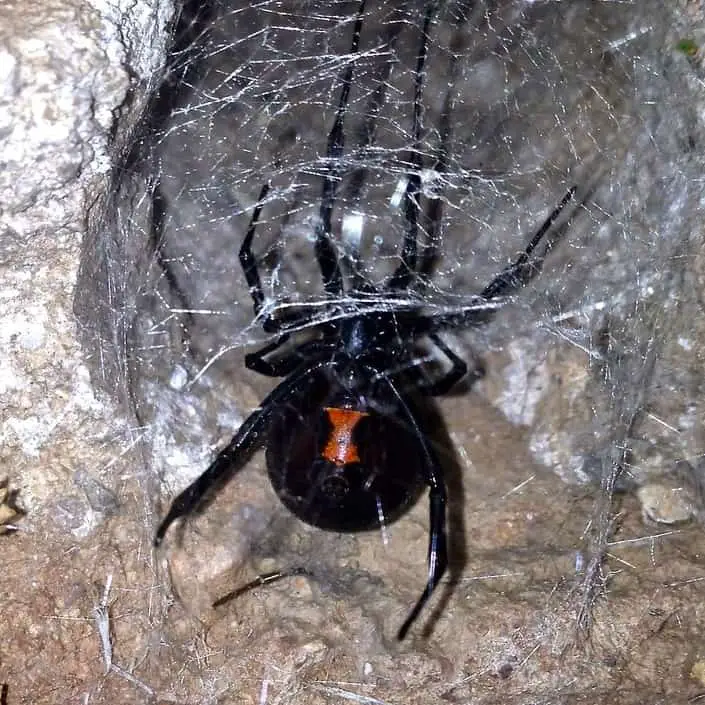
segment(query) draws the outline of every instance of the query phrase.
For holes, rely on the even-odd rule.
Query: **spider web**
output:
[[[365,280],[378,286],[398,264],[406,222],[401,201],[413,142],[414,72],[426,2],[374,3],[365,16],[359,56],[349,54],[356,4],[347,2],[262,2],[248,6],[223,2],[184,11],[176,28],[170,65],[116,176],[110,209],[96,226],[97,262],[80,291],[77,309],[90,328],[101,330],[100,378],[150,430],[149,464],[173,491],[201,473],[214,448],[230,435],[270,385],[242,369],[244,348],[268,339],[252,316],[252,304],[238,261],[238,250],[262,185],[273,184],[254,241],[269,307],[308,306],[316,323],[376,304],[450,312],[474,305],[474,295],[515,258],[571,185],[579,190],[539,276],[498,310],[487,327],[445,332],[444,339],[482,373],[473,388],[509,426],[520,428],[533,460],[558,482],[588,486],[594,497],[576,557],[572,597],[579,627],[586,630],[606,579],[605,556],[618,528],[620,505],[614,490],[662,487],[669,500],[643,499],[642,512],[668,524],[698,513],[702,477],[701,386],[703,242],[692,208],[701,176],[693,154],[701,138],[689,96],[693,60],[677,47],[683,35],[664,3],[440,2],[429,35],[421,111],[424,209],[419,222],[421,254],[430,263],[428,276],[405,292],[371,301],[347,297],[335,309],[324,299],[312,242],[327,163],[325,148],[340,92],[339,74],[352,60],[354,77],[345,123],[345,152],[335,165],[340,175],[333,227],[334,246]],[[449,427],[462,426],[471,401],[457,401]],[[242,519],[248,532],[262,532],[265,523]],[[511,463],[499,450],[498,463]]]

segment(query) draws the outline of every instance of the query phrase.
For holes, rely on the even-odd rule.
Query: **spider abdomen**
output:
[[[268,436],[266,458],[271,483],[285,506],[300,519],[319,528],[337,531],[356,531],[376,528],[397,518],[418,496],[423,486],[422,455],[417,438],[396,421],[372,410],[332,405],[313,405],[304,411],[290,407],[281,411],[273,420]]]

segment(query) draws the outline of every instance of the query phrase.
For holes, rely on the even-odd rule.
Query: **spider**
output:
[[[340,75],[340,96],[328,140],[318,222],[315,231],[315,254],[331,316],[321,323],[309,312],[279,316],[265,310],[265,299],[252,243],[270,185],[263,185],[238,255],[253,303],[254,312],[273,341],[245,357],[246,369],[282,380],[245,421],[203,474],[176,497],[156,533],[155,546],[160,544],[173,521],[190,514],[246,464],[255,450],[264,445],[269,478],[282,503],[301,520],[328,531],[351,532],[374,528],[399,516],[418,497],[421,487],[428,486],[429,508],[428,572],[425,588],[399,629],[396,637],[402,641],[447,569],[446,494],[442,467],[418,416],[423,399],[447,393],[468,373],[467,365],[438,335],[444,329],[485,324],[507,295],[525,285],[538,272],[551,243],[534,252],[576,191],[571,188],[511,265],[502,270],[462,311],[429,313],[419,304],[399,305],[399,296],[420,278],[417,240],[421,190],[421,92],[430,30],[438,4],[431,2],[425,13],[416,60],[412,147],[403,204],[405,227],[399,265],[380,287],[360,280],[347,290],[342,264],[332,240],[332,221],[344,144],[344,124],[365,11],[365,0],[360,0],[355,19],[349,60]],[[417,361],[420,344],[432,344],[448,359],[448,371]],[[355,304],[337,315],[336,302],[354,300]],[[310,334],[300,342],[288,341],[302,327]]]

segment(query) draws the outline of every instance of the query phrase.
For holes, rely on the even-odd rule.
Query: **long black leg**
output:
[[[244,239],[239,252],[239,259],[253,302],[253,308],[255,316],[260,315],[264,302],[264,295],[255,257],[252,251],[252,244],[263,206],[270,189],[270,183],[265,183],[261,189]],[[306,323],[311,317],[307,314],[299,314],[295,313],[289,316],[283,315],[275,320],[269,315],[262,320],[262,327],[267,332],[276,333],[286,326]],[[270,352],[288,340],[288,334],[283,334],[276,345],[267,351]]]
[[[570,188],[559,204],[554,209],[533,237],[524,251],[513,264],[506,268],[489,283],[481,292],[481,296],[488,300],[519,288],[527,284],[537,272],[545,255],[531,260],[531,254],[568,203],[572,200],[576,190],[575,186]]]
[[[286,379],[265,398],[260,406],[244,421],[231,441],[217,456],[203,474],[177,496],[172,503],[168,513],[159,526],[154,539],[154,545],[159,546],[171,524],[177,519],[192,513],[210,492],[220,487],[243,467],[261,440],[261,436],[266,430],[267,423],[272,412],[280,402],[293,395],[302,393],[302,387],[326,361],[314,360],[302,367]]]
[[[353,57],[358,53],[365,5],[365,0],[360,1],[353,33],[352,45],[346,68],[341,79],[342,87],[335,118],[333,126],[329,134],[326,154],[327,166],[322,188],[321,203],[316,231],[315,251],[321,272],[326,293],[333,295],[339,295],[343,293],[342,275],[335,249],[331,241],[332,215],[338,183],[339,160],[342,155],[344,147],[344,126],[353,74]]]
[[[247,233],[244,239],[239,252],[239,260],[248,285],[250,294],[252,298],[255,317],[259,314],[264,303],[264,296],[255,258],[252,252],[252,242],[263,206],[264,200],[268,194],[270,186],[266,182],[262,187],[248,227]]]
[[[446,527],[446,491],[441,467],[433,451],[420,428],[413,413],[391,381],[387,378],[387,382],[410,426],[414,431],[422,446],[425,457],[426,482],[429,487],[429,537],[428,560],[428,576],[425,589],[397,633],[397,640],[403,640],[414,622],[425,605],[447,569],[448,565]]]
[[[398,38],[407,24],[407,16],[406,7],[393,8],[393,13],[380,30],[380,45],[391,58],[387,61],[383,62],[375,73],[369,77],[377,86],[368,99],[363,124],[358,128],[355,151],[364,160],[375,142],[380,112],[385,103],[391,73],[395,64],[393,58]],[[365,185],[369,171],[368,167],[361,167],[353,170],[349,176],[345,187],[344,200],[348,207],[359,204],[362,191]],[[367,283],[365,277],[361,273],[355,260],[352,270],[353,280],[352,291],[364,290]],[[357,260],[359,252],[349,248],[347,253]]]
[[[447,89],[437,129],[440,136],[436,159],[433,168],[439,179],[444,179],[448,168],[452,137],[452,117],[455,107],[457,83],[460,77],[462,64],[459,58],[463,54],[452,51],[447,72]],[[431,199],[426,211],[422,227],[425,232],[426,247],[419,259],[417,272],[424,281],[432,275],[439,254],[444,201],[441,193]],[[455,19],[454,35],[450,45],[452,49],[462,41],[468,30],[464,26],[469,21],[471,8],[461,3],[453,9],[456,14]]]
[[[578,187],[573,186],[566,194],[539,229],[517,260],[497,275],[465,309],[448,313],[417,316],[408,331],[415,336],[437,332],[445,329],[462,326],[466,327],[483,325],[489,322],[496,310],[501,307],[501,303],[491,303],[493,299],[512,292],[528,284],[538,273],[550,247],[555,244],[555,239],[540,253],[531,256],[543,237],[555,222],[565,207],[573,198]]]
[[[444,395],[467,374],[468,368],[466,362],[461,358],[436,334],[430,334],[429,337],[432,341],[448,358],[451,362],[451,369],[439,379],[427,386],[419,385],[419,389],[425,394],[432,396]]]
[[[403,199],[406,225],[401,257],[401,263],[392,276],[388,285],[390,289],[402,289],[407,287],[416,270],[418,242],[418,217],[420,205],[422,159],[421,155],[422,105],[424,70],[428,49],[428,35],[432,19],[436,11],[436,2],[431,2],[427,9],[422,30],[422,39],[417,58],[415,74],[415,89],[413,119],[413,142],[410,154],[410,170]]]
[[[385,21],[384,27],[380,31],[380,44],[389,55],[391,59],[382,63],[376,73],[370,76],[376,85],[375,89],[368,100],[363,124],[359,128],[357,135],[356,152],[364,157],[375,142],[378,122],[380,112],[385,103],[389,80],[394,64],[395,49],[399,35],[407,25],[407,15],[404,8],[394,8],[392,17]],[[356,169],[351,173],[345,188],[345,201],[355,203],[359,202],[362,189],[365,183],[368,170],[365,166]]]
[[[250,353],[245,356],[245,365],[247,369],[269,377],[276,377],[285,376],[294,370],[301,363],[301,359],[288,356],[279,360],[273,361],[264,360],[264,357],[276,350],[286,343],[290,336],[286,333],[256,352]]]
[[[297,369],[306,359],[317,358],[320,353],[331,348],[331,344],[318,339],[312,340],[297,347],[287,355],[273,360],[264,360],[265,357],[279,348],[288,340],[289,334],[281,335],[277,340],[256,351],[245,356],[245,365],[248,369],[269,377],[285,377]]]
[[[437,484],[430,487],[429,496],[429,538],[428,561],[428,577],[426,586],[421,596],[398,631],[397,638],[401,642],[406,636],[409,629],[418,616],[446,571],[448,566],[447,549],[447,541],[445,528],[446,498],[445,487],[441,484]],[[437,466],[429,475],[436,479]]]

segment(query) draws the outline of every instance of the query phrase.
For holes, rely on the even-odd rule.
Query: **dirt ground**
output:
[[[0,680],[7,685],[3,705],[71,703],[385,703],[695,703],[705,692],[705,639],[701,565],[705,539],[700,527],[646,525],[634,496],[616,497],[617,526],[602,573],[604,589],[590,606],[590,624],[578,627],[587,557],[583,536],[593,511],[597,491],[568,487],[529,460],[522,435],[475,393],[445,401],[443,408],[461,471],[449,481],[453,568],[436,598],[405,642],[396,643],[395,632],[422,588],[425,570],[427,510],[424,498],[383,537],[379,532],[345,536],[315,530],[288,516],[269,487],[259,456],[199,519],[175,534],[160,553],[153,553],[151,529],[158,518],[156,498],[124,493],[117,514],[83,540],[69,540],[64,533],[25,516],[16,532],[2,536]],[[252,590],[214,610],[209,603],[263,571],[299,566],[308,573]],[[139,458],[137,452],[123,459],[123,472]]]

